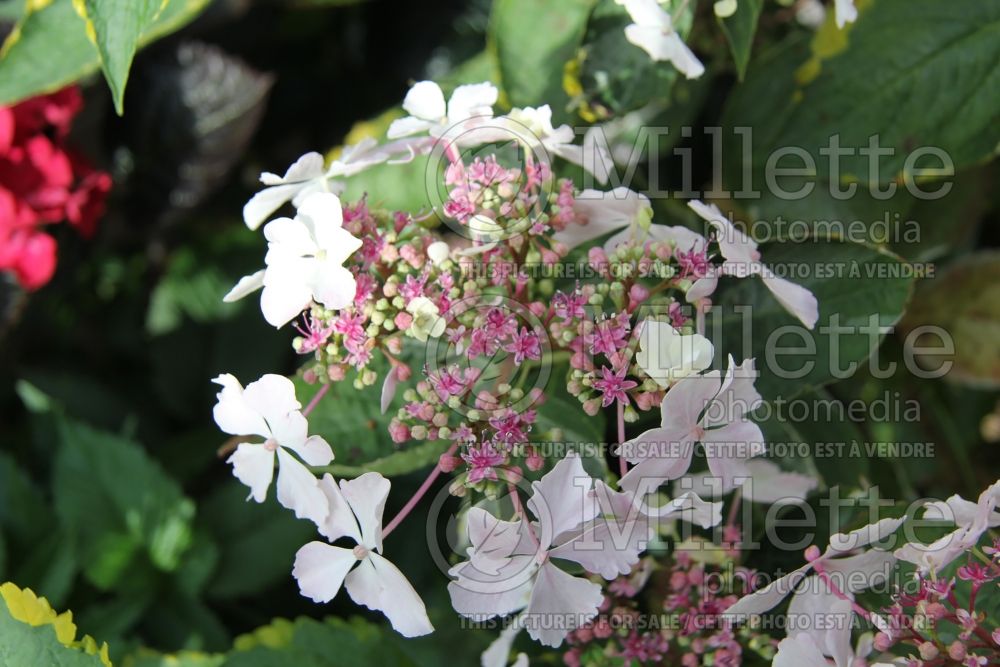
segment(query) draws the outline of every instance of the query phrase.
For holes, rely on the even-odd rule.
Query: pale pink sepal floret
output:
[[[349,481],[341,480],[338,486],[331,475],[326,474],[319,483],[328,511],[326,519],[318,523],[320,533],[331,542],[347,537],[356,543],[352,549],[316,541],[305,545],[297,552],[293,572],[302,594],[320,604],[332,600],[343,585],[354,602],[385,614],[396,631],[407,637],[421,636],[433,631],[424,603],[400,570],[382,555],[382,516],[391,484],[381,474],[370,472]]]
[[[238,436],[258,436],[263,442],[242,442],[229,459],[235,476],[250,488],[250,497],[259,503],[264,501],[273,478],[275,458],[279,464],[277,495],[279,503],[295,512],[298,517],[320,522],[325,520],[327,510],[316,478],[306,466],[327,466],[335,458],[329,444],[320,436],[308,436],[308,425],[295,394],[294,384],[286,377],[268,374],[244,388],[234,376],[224,373],[213,380],[222,387],[214,411],[215,421],[224,432]]]

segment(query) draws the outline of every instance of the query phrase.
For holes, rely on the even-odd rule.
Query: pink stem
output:
[[[819,562],[815,562],[814,569],[818,576],[826,582],[830,588],[832,593],[841,600],[848,601],[851,605],[853,609],[858,615],[867,620],[871,620],[871,613],[862,607],[856,602],[843,593],[836,584],[832,581]]]
[[[625,438],[624,403],[618,400],[617,405],[617,433],[620,448],[624,446]],[[628,472],[628,464],[623,451],[619,449],[619,457],[620,474],[623,478]]]
[[[435,464],[434,468],[422,484],[415,493],[394,518],[384,527],[381,538],[385,539],[406,517],[415,507],[430,488],[441,472],[440,464]],[[447,451],[445,456],[452,456],[460,443],[456,440]]]
[[[302,412],[303,416],[308,416],[313,411],[320,401],[330,389],[330,383],[324,383],[319,389]]]
[[[540,544],[532,526],[525,513],[519,497],[518,490],[513,482],[508,481],[508,488],[516,514],[519,519],[524,521],[528,528],[528,532],[537,548]]]
[[[461,157],[457,149],[457,148],[453,142],[447,142],[445,145],[444,152],[446,156],[452,164],[456,164],[461,162]]]

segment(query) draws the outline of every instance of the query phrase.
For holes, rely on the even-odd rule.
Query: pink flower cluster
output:
[[[78,88],[70,87],[54,93],[30,99],[11,107],[0,107],[0,271],[11,271],[24,289],[35,290],[47,283],[55,271],[57,255],[56,240],[43,230],[46,225],[66,221],[84,236],[92,235],[104,208],[104,200],[111,186],[111,177],[106,173],[92,169],[82,158],[67,147],[66,140],[72,121],[83,105]]]
[[[715,567],[696,562],[685,551],[676,551],[673,561],[655,564],[648,556],[627,577],[620,577],[609,584],[600,615],[590,623],[568,635],[569,648],[562,656],[567,667],[584,667],[619,663],[631,667],[659,665],[736,667],[743,662],[743,647],[753,637],[754,643],[769,647],[773,642],[767,637],[746,629],[735,630],[722,620],[722,613],[738,599],[738,591],[718,592],[708,583],[709,573],[715,577],[720,573]],[[751,579],[742,568],[737,568],[736,584]],[[655,566],[665,566],[664,570],[652,573]],[[612,656],[618,659],[612,663],[606,661]]]
[[[987,612],[993,603],[982,604],[981,592],[987,585],[995,589],[1000,576],[1000,537],[983,550],[988,559],[981,560],[973,553],[969,554],[967,562],[956,570],[957,577],[943,578],[917,574],[915,593],[898,592],[892,605],[884,610],[885,626],[875,637],[874,644],[878,652],[905,647],[909,650],[908,664],[926,667],[955,664],[971,667],[993,664],[1000,651],[1000,629]]]

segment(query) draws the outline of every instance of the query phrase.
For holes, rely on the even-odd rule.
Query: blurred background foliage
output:
[[[760,181],[763,164],[714,160],[709,127],[721,126],[727,142],[739,140],[732,127],[754,126],[756,155],[791,142],[813,153],[834,130],[855,146],[877,131],[893,146],[942,145],[957,158],[959,171],[950,195],[936,202],[917,201],[902,191],[891,199],[831,200],[823,187],[798,202],[768,197],[734,205],[749,218],[880,220],[884,214],[920,222],[921,242],[889,245],[873,227],[869,245],[830,242],[768,255],[770,261],[818,262],[847,255],[868,263],[934,262],[941,279],[824,282],[811,285],[825,306],[853,317],[878,312],[884,325],[900,324],[879,350],[884,362],[904,359],[903,335],[923,324],[942,324],[956,336],[956,370],[944,380],[920,380],[903,373],[884,379],[864,370],[838,383],[822,369],[795,388],[801,398],[919,404],[919,422],[893,411],[854,419],[767,422],[768,436],[780,442],[934,442],[936,458],[803,459],[786,462],[852,494],[876,485],[883,496],[907,502],[923,496],[974,495],[1000,473],[1000,309],[996,169],[989,161],[998,143],[996,3],[875,0],[843,37],[827,22],[815,32],[799,25],[787,3],[741,0],[736,16],[718,21],[709,2],[692,2],[679,26],[710,71],[690,82],[624,42],[625,16],[613,0],[448,0],[420,3],[397,0],[172,0],[161,10],[156,2],[78,2],[96,34],[92,44],[72,0],[0,0],[0,33],[8,36],[0,63],[0,104],[80,81],[87,101],[71,139],[115,178],[108,211],[93,241],[58,230],[59,269],[52,283],[29,295],[7,282],[0,295],[0,577],[45,596],[56,609],[72,608],[80,632],[109,643],[114,664],[249,667],[472,663],[491,637],[462,629],[447,600],[444,576],[426,555],[425,518],[417,513],[392,538],[418,557],[396,561],[426,599],[437,633],[405,643],[343,599],[321,608],[300,597],[289,574],[295,551],[314,531],[273,503],[252,504],[216,453],[224,441],[209,417],[215,391],[208,380],[224,370],[244,379],[298,366],[287,334],[265,325],[253,300],[223,305],[220,295],[260,262],[261,241],[238,217],[262,170],[280,171],[307,150],[327,150],[385,129],[411,81],[429,77],[447,84],[491,79],[502,87],[501,105],[552,104],[556,122],[606,123],[622,165],[645,124],[674,130],[655,152],[641,149],[633,187],[680,188],[682,164],[691,162],[695,187],[716,177],[736,189],[747,167]],[[390,515],[415,487],[437,451],[417,448],[396,459],[373,394],[344,387],[315,414],[346,472],[375,467],[395,476]],[[377,168],[351,181],[348,192],[386,208],[427,209],[420,160],[410,166]],[[547,407],[542,421],[582,441],[613,438],[599,418],[581,428],[559,394]],[[691,223],[680,201],[654,201],[661,220]],[[757,302],[750,282],[723,293],[722,305]],[[55,641],[43,625],[21,643]],[[117,53],[102,37],[130,34]],[[852,162],[847,171],[865,182],[867,165]],[[80,664],[100,664],[100,656],[78,649]],[[756,323],[766,331],[783,323],[780,317]],[[958,35],[967,38],[960,54],[951,47]],[[763,570],[781,563],[752,561]]]

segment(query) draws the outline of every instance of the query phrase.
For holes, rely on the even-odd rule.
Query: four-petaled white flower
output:
[[[267,187],[257,193],[244,205],[243,214],[245,223],[250,229],[255,230],[280,207],[290,201],[296,206],[312,193],[327,191],[327,182],[323,156],[316,152],[310,152],[301,156],[288,168],[283,176],[268,172],[260,174],[260,181]]]
[[[771,460],[763,459],[750,459],[742,465],[746,477],[742,479],[733,479],[734,486],[726,487],[708,471],[686,475],[674,484],[674,491],[692,492],[703,498],[718,498],[740,488],[742,499],[752,502],[775,505],[801,504],[818,485],[818,481],[815,477],[801,473],[783,470]]]
[[[523,617],[530,636],[546,646],[559,646],[567,633],[594,618],[604,597],[598,584],[569,574],[554,564],[555,559],[570,560],[607,579],[630,572],[649,538],[648,523],[643,523],[638,513],[630,520],[603,516],[593,486],[594,480],[584,471],[579,455],[570,454],[561,460],[540,480],[532,483],[533,493],[526,505],[538,520],[530,526],[524,521],[502,521],[475,507],[468,512],[469,560],[461,562],[448,572],[454,579],[448,586],[453,606],[458,613],[470,618],[482,620],[524,609]],[[553,618],[561,619],[559,623],[550,623]]]
[[[365,138],[356,144],[344,147],[338,157],[325,168],[323,155],[316,152],[306,153],[290,166],[283,176],[267,172],[260,174],[260,180],[266,187],[257,193],[243,206],[244,223],[253,231],[282,206],[290,201],[297,207],[311,194],[322,192],[341,193],[344,187],[343,182],[334,179],[352,176],[371,167],[390,161],[397,162],[408,162],[415,154],[426,151],[426,147],[414,142],[398,142],[380,145],[374,138]]]
[[[911,543],[905,545],[896,551],[895,556],[900,560],[915,564],[922,573],[938,573],[957,558],[975,546],[986,530],[1000,526],[1000,512],[995,511],[1000,499],[1000,479],[980,494],[978,501],[974,503],[955,495],[944,501],[929,502],[925,506],[924,519],[937,519],[953,522],[958,528],[929,544]]]
[[[683,378],[707,369],[712,363],[714,355],[714,347],[707,338],[699,334],[682,335],[670,323],[647,319],[641,325],[639,336],[639,349],[636,355],[636,362],[642,370],[660,386],[666,389]]]
[[[704,253],[709,241],[700,234],[682,226],[671,226],[652,223],[653,211],[648,197],[621,185],[607,192],[587,188],[575,196],[573,211],[576,221],[553,235],[553,239],[565,245],[571,249],[612,232],[619,232],[609,237],[603,246],[606,252],[610,253],[623,243],[671,242],[678,252]]]
[[[623,235],[636,236],[642,227],[648,227],[652,216],[652,208],[647,197],[628,188],[621,186],[607,192],[591,189],[586,189],[575,195],[573,208],[576,221],[563,229],[554,233],[553,239],[571,249],[622,228],[627,227]],[[614,250],[610,241],[605,247],[609,250]],[[619,241],[617,236],[612,239]]]
[[[295,394],[295,387],[289,379],[283,376],[268,374],[244,388],[234,376],[225,373],[213,381],[222,386],[214,412],[215,421],[225,433],[240,436],[257,436],[265,440],[260,443],[241,443],[229,459],[235,476],[252,490],[250,496],[258,503],[263,502],[273,477],[275,457],[279,463],[277,494],[279,503],[295,512],[296,516],[320,522],[326,519],[326,506],[316,478],[290,451],[311,466],[327,466],[335,457],[329,445],[321,436],[308,436],[308,425]]]
[[[266,268],[242,279],[223,299],[228,302],[238,300],[262,287],[261,308],[265,318],[273,326],[280,327],[292,320],[314,301],[330,309],[340,309],[352,304],[356,290],[355,276],[343,264],[363,243],[343,229],[341,201],[333,193],[313,193],[302,202],[294,218],[278,218],[268,223],[263,230],[269,248],[265,260]]]
[[[330,602],[343,585],[354,602],[385,614],[396,631],[407,637],[421,636],[433,631],[424,603],[400,570],[382,555],[382,515],[391,484],[381,474],[369,472],[349,481],[340,481],[339,487],[328,473],[319,483],[324,508],[328,510],[324,521],[318,522],[319,532],[331,542],[346,536],[357,544],[351,549],[316,541],[305,545],[297,552],[293,572],[303,595],[317,602]]]
[[[838,667],[850,667],[856,664],[865,664],[864,659],[872,652],[873,644],[870,633],[859,638],[856,648],[851,652],[849,642],[846,651],[842,650],[838,653],[842,663],[827,659],[822,649],[811,634],[800,632],[787,637],[780,642],[772,663],[772,667],[830,667],[834,665]],[[870,667],[892,667],[882,663],[876,663]]]
[[[670,14],[664,10],[656,0],[616,0],[617,4],[624,6],[633,22],[625,28],[626,40],[647,52],[654,61],[669,61],[686,77],[691,79],[700,77],[706,69],[676,31]]]
[[[509,127],[511,135],[530,148],[536,150],[540,147],[547,151],[583,168],[592,174],[603,184],[607,181],[612,164],[610,155],[605,145],[599,142],[596,134],[588,134],[582,146],[574,144],[575,134],[573,128],[565,124],[555,128],[552,123],[552,111],[548,104],[538,107],[514,108],[505,116],[497,120],[501,127]]]
[[[879,584],[890,575],[895,559],[892,552],[866,548],[884,540],[903,524],[904,519],[888,518],[850,532],[834,534],[825,553],[815,548],[815,557],[803,566],[777,579],[766,586],[742,598],[726,610],[724,616],[732,620],[742,620],[751,615],[761,614],[775,607],[790,594],[794,593],[787,612],[789,628],[801,628],[801,633],[808,634],[818,653],[832,657],[837,667],[849,667],[854,656],[851,647],[851,624],[853,594]],[[807,651],[806,655],[816,655],[806,650],[808,640],[795,640],[802,645],[786,645],[787,655],[797,655],[796,651]],[[819,575],[806,579],[813,570]],[[811,664],[786,662],[787,665]],[[832,582],[839,590],[833,591]]]
[[[635,465],[618,483],[623,488],[642,496],[669,480],[683,476],[691,466],[695,442],[703,443],[710,472],[726,488],[731,488],[737,479],[748,476],[745,465],[748,459],[764,452],[764,440],[760,427],[747,417],[763,400],[754,387],[755,372],[752,358],[737,367],[730,355],[728,372],[723,379],[719,371],[685,377],[667,391],[661,403],[661,426],[647,431],[622,445],[622,452],[626,459]]]
[[[688,206],[709,223],[717,231],[717,239],[724,262],[721,268],[721,274],[740,278],[759,275],[767,288],[785,309],[797,318],[807,327],[812,329],[819,317],[816,297],[808,289],[777,276],[760,261],[761,257],[756,242],[734,226],[724,214],[714,205],[707,205],[700,201],[695,200],[688,202]]]
[[[442,89],[434,81],[420,81],[413,85],[404,99],[403,108],[410,115],[392,122],[386,134],[391,139],[423,133],[436,137],[447,136],[463,146],[467,141],[480,142],[475,132],[463,138],[463,134],[480,126],[492,118],[494,105],[498,97],[498,89],[489,82],[457,86],[446,104]]]

